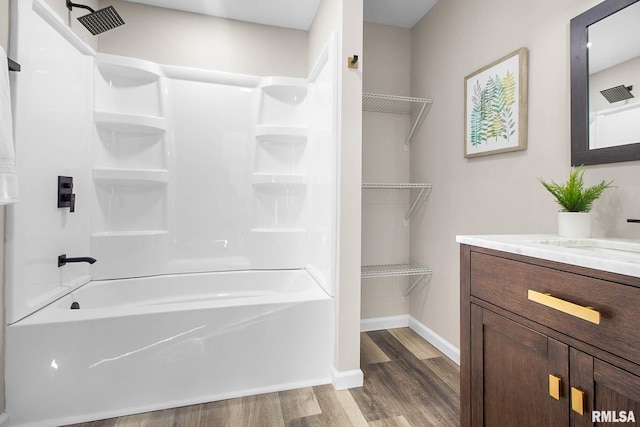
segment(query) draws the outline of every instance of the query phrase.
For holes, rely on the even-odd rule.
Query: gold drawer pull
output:
[[[553,375],[549,373],[549,395],[555,399],[560,401],[561,379],[561,378]]]
[[[532,290],[528,290],[528,299],[554,309],[590,322],[596,324],[600,324],[600,312],[590,307],[586,307],[576,304],[554,297],[549,294],[542,293]]]
[[[584,415],[584,400],[585,392],[576,388],[572,387],[571,390],[571,406],[573,411],[581,415]]]

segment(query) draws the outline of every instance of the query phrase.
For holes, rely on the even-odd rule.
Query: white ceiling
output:
[[[404,28],[413,28],[418,21],[435,5],[438,0],[364,0],[364,21]]]
[[[242,0],[126,0],[132,2],[166,8],[261,24],[305,30],[309,30],[321,0],[270,0],[266,1]],[[412,28],[438,0],[364,0],[364,21],[406,28]]]

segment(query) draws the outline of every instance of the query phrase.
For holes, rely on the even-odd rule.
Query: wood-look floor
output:
[[[226,400],[98,421],[76,424],[73,427],[250,427],[295,426],[378,427],[459,426],[459,367],[407,327],[365,333],[361,334],[361,368],[364,373],[364,387],[337,391],[330,385],[326,385]]]

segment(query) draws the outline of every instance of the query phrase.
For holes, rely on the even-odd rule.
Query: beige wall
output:
[[[362,265],[368,265],[409,263],[410,259],[410,227],[404,224],[404,217],[409,207],[409,191],[368,189],[363,191],[362,212]],[[364,92],[410,96],[411,54],[411,30],[370,23],[365,23],[363,63],[367,66],[363,76]],[[405,151],[403,147],[409,128],[409,116],[374,112],[363,112],[363,171],[362,176],[363,182],[410,182],[410,151]],[[409,314],[409,303],[401,298],[411,279],[406,277],[362,279],[362,301],[361,318],[366,319],[405,314]]]
[[[541,1],[517,0],[447,0],[439,2],[412,31],[412,95],[434,97],[434,105],[419,132],[412,148],[412,180],[417,181],[427,180],[433,183],[433,191],[421,214],[412,223],[412,256],[435,270],[430,285],[411,296],[410,314],[448,341],[459,347],[459,248],[454,239],[457,234],[525,233],[557,233],[556,213],[558,209],[552,198],[539,184],[538,178],[564,180],[569,173],[570,157],[569,19],[600,2],[593,0]],[[520,47],[529,48],[528,150],[465,160],[463,156],[463,91],[464,77]],[[589,167],[585,175],[588,185],[603,179],[614,179],[617,186],[596,203],[594,210],[596,221],[594,231],[596,235],[640,237],[640,228],[625,223],[628,216],[640,216],[640,162],[618,164]]]
[[[264,76],[272,75],[298,77],[307,77],[307,32],[303,31],[243,22],[154,7],[117,0],[102,1],[101,6],[112,4],[125,21],[125,25],[99,35],[99,52],[140,58],[162,64],[176,65],[245,74]]]
[[[341,0],[321,0],[317,11],[308,33],[308,71],[312,69],[318,56],[326,44],[333,31],[337,33],[340,29],[342,16],[341,9]]]
[[[334,366],[337,371],[344,372],[359,369],[360,340],[360,281],[361,197],[362,119],[362,65],[356,70],[346,69],[346,57],[355,54],[362,55],[362,41],[363,5],[362,0],[322,0],[309,33],[309,64],[312,64],[333,31],[340,35],[338,42],[339,115],[338,130],[339,134],[338,171],[339,178],[338,197],[338,246],[336,303],[336,332]]]

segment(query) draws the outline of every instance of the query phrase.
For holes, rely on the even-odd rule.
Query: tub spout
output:
[[[96,259],[89,257],[82,257],[70,258],[65,254],[63,254],[58,256],[58,267],[64,266],[67,263],[82,262],[86,262],[90,264],[96,263]]]

